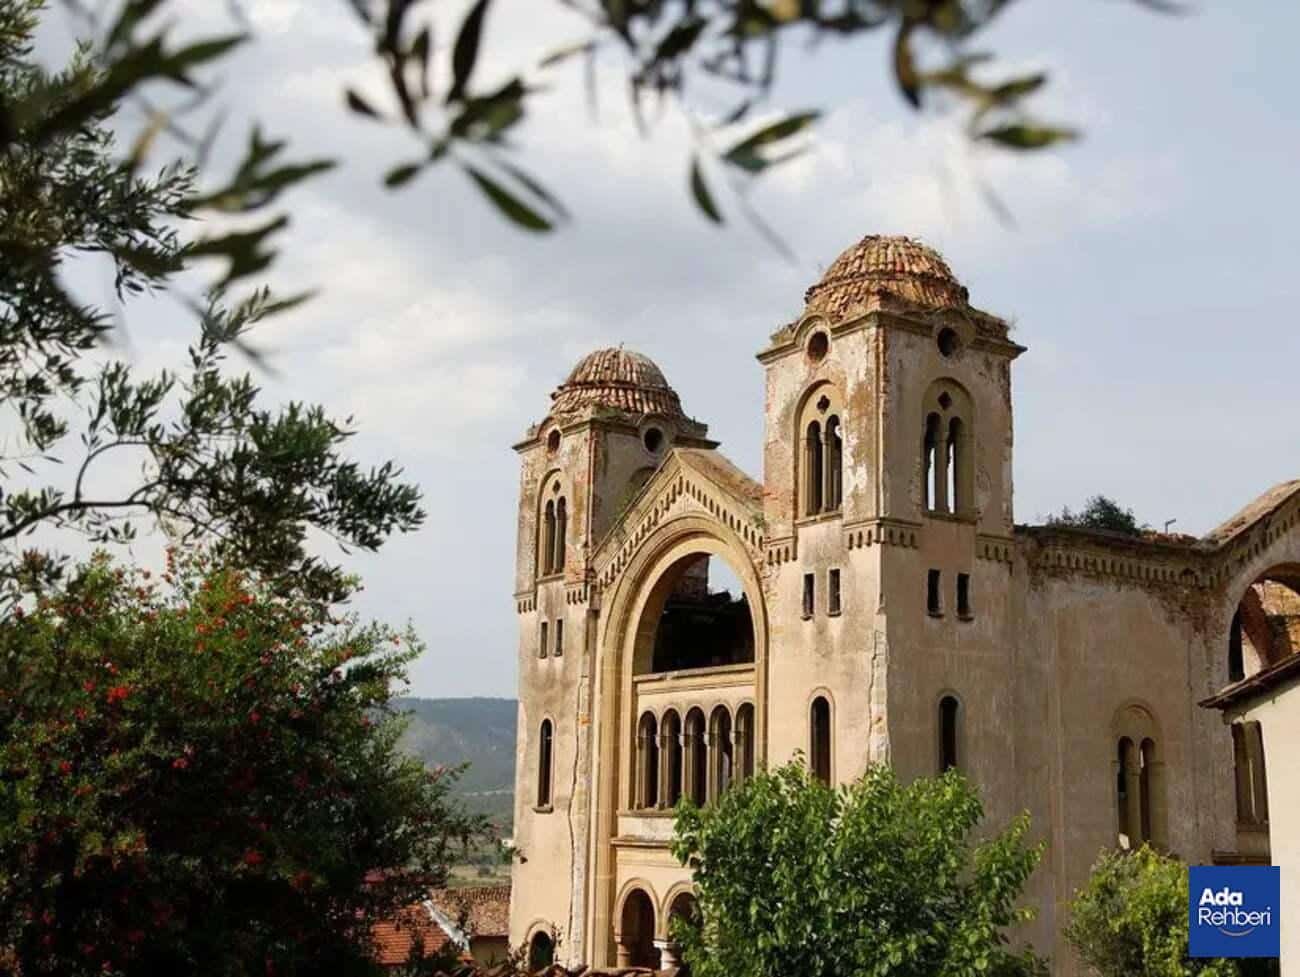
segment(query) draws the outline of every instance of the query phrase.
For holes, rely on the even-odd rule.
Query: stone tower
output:
[[[706,437],[708,427],[689,418],[657,365],[643,355],[619,347],[598,350],[584,357],[553,393],[550,411],[515,447],[521,458],[515,593],[519,624],[519,729],[533,735],[520,737],[516,782],[515,844],[520,853],[512,918],[532,913],[556,921],[558,940],[571,943],[578,935],[585,870],[572,841],[583,834],[588,814],[587,778],[576,773],[587,764],[585,731],[590,699],[589,649],[594,637],[589,558],[593,550],[673,447],[715,447]],[[555,889],[573,890],[572,920],[556,919]],[[545,895],[545,902],[530,907],[528,897]],[[549,752],[541,764],[534,752]],[[543,873],[532,880],[530,865]]]

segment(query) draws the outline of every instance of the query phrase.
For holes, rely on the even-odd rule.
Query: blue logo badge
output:
[[[1280,869],[1275,866],[1191,866],[1189,887],[1190,957],[1279,957],[1280,929]]]

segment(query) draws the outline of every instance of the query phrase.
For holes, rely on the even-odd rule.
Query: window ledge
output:
[[[938,619],[942,619],[944,615],[943,611],[927,610],[927,615],[932,618]]]
[[[964,511],[954,513],[941,510],[923,509],[924,517],[936,520],[961,524],[975,525],[978,520],[977,513]]]
[[[675,807],[663,808],[656,807],[652,808],[631,808],[618,811],[618,817],[659,818],[671,818],[675,816],[676,812]]]
[[[970,622],[975,620],[975,615],[971,613],[961,614],[959,613],[957,616],[959,620],[966,622]]]
[[[531,808],[533,812],[539,814],[548,814],[553,812],[554,808],[550,803],[546,805],[535,805]]]
[[[836,610],[834,611],[828,611],[827,614],[828,617],[839,617],[843,614],[842,610]]]
[[[803,613],[801,616],[801,620],[805,621],[809,621],[813,620],[815,614]]]
[[[794,524],[796,528],[801,528],[805,526],[813,525],[838,519],[842,519],[843,515],[842,508],[815,514],[802,516],[796,519]]]
[[[540,575],[535,579],[538,584],[548,583],[564,579],[564,571],[562,569],[544,575]]]

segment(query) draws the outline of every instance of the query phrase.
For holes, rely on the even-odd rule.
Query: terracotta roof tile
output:
[[[370,930],[376,962],[383,966],[392,967],[404,965],[411,959],[412,952],[418,944],[424,958],[433,957],[444,951],[450,939],[422,904],[416,904],[405,908],[393,918],[375,923]]]
[[[673,390],[656,364],[642,354],[616,347],[597,350],[583,358],[552,395],[552,413],[570,413],[589,407],[606,407],[634,414],[656,414],[686,420],[677,392]]]
[[[509,936],[509,914],[511,887],[507,885],[469,887],[432,890],[429,898],[442,913],[459,926],[462,922],[472,937]]]

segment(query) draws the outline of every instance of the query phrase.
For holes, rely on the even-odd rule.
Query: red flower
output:
[[[96,683],[92,680],[86,680],[83,684],[83,689],[88,693],[93,693],[96,687]]]
[[[243,855],[243,863],[251,867],[255,867],[261,864],[264,860],[264,856],[258,851],[254,849],[249,849]]]
[[[59,769],[60,773],[66,776],[72,772],[72,763],[65,759],[59,763]]]
[[[130,687],[126,685],[118,685],[111,687],[107,694],[107,701],[110,703],[115,703],[123,701],[130,695]]]
[[[185,770],[188,766],[188,760],[182,756],[174,759],[171,764],[173,769],[180,770]]]
[[[249,713],[249,720],[251,724],[255,725],[259,723],[261,718],[260,713],[256,710],[254,710]]]

